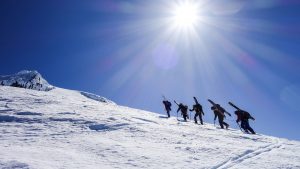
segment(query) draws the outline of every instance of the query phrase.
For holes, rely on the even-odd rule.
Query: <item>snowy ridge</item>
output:
[[[36,90],[41,91],[49,91],[55,88],[55,87],[51,85],[43,78],[41,74],[36,71],[32,71],[24,70],[12,75],[0,75],[0,85],[5,86],[9,86],[23,88]],[[84,96],[90,99],[101,102],[112,104],[117,104],[112,101],[106,98],[90,93],[81,91],[80,93]]]
[[[10,75],[4,75],[0,76],[0,85],[4,86],[8,86],[24,88],[42,91],[48,91],[54,89],[54,87],[47,82],[41,75],[41,74],[36,71],[32,71],[24,70],[17,73],[18,74]]]
[[[161,168],[216,169],[235,168],[242,169],[257,168],[261,169],[300,168],[300,142],[261,135],[253,135],[243,134],[240,130],[231,129],[227,130],[219,129],[210,124],[196,125],[192,122],[179,122],[173,117],[168,119],[158,114],[93,100],[85,96],[80,92],[58,88],[45,92],[5,86],[0,86],[0,168],[37,168],[41,169],[58,168],[84,168],[88,169],[109,168]]]
[[[117,104],[112,101],[104,97],[100,96],[90,93],[81,91],[80,93],[84,96],[86,96],[88,98],[101,102],[112,104]]]

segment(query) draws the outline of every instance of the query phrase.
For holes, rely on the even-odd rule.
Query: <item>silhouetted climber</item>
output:
[[[195,111],[195,113],[194,120],[196,124],[197,122],[197,116],[199,116],[200,123],[203,125],[202,114],[204,115],[204,113],[202,107],[198,102],[196,98],[197,97],[193,97],[196,104],[194,106],[193,104],[193,109],[190,109],[190,111]]]
[[[163,99],[163,103],[165,107],[165,109],[167,113],[168,117],[170,117],[171,105],[172,105],[169,101],[165,99],[164,101]]]
[[[222,107],[218,104],[216,104],[212,101],[209,98],[208,101],[212,104],[214,105],[211,108],[211,110],[213,110],[215,116],[214,119],[214,123],[217,117],[218,117],[219,124],[222,129],[223,129],[225,124],[226,129],[228,129],[229,125],[229,123],[228,125],[225,121],[224,123],[224,118],[226,118],[225,113],[229,115],[230,116],[232,115],[229,113]]]
[[[187,110],[188,112],[188,106],[186,105],[181,104],[183,103],[178,104],[174,99],[174,101],[178,106],[177,113],[177,115],[180,109],[181,113],[182,117],[183,115],[184,121],[187,121],[188,117],[189,119],[188,115]]]
[[[247,133],[249,133],[249,130],[252,134],[256,134],[254,130],[250,127],[249,123],[249,119],[255,120],[248,112],[241,109],[236,106],[231,102],[229,102],[230,105],[237,109],[235,112],[236,116],[237,114],[237,119],[236,121],[238,124],[241,120],[241,128]]]
[[[222,129],[223,129],[225,124],[227,130],[228,126],[229,128],[229,123],[228,125],[225,121],[224,123],[225,114],[220,110],[220,106],[217,104],[216,106],[212,106],[211,108],[214,112],[215,118],[214,116],[214,121],[216,121],[217,116],[218,118],[219,124]]]
[[[256,134],[254,130],[250,127],[249,123],[249,119],[256,120],[247,112],[242,110],[238,110],[236,111],[235,112],[236,116],[237,114],[237,118],[236,122],[239,123],[241,120],[241,128],[244,129],[245,132],[248,133],[249,133],[249,130],[252,134]]]

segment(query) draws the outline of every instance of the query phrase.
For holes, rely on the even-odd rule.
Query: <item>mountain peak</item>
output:
[[[42,91],[49,91],[55,88],[47,82],[38,71],[34,70],[24,70],[12,75],[0,75],[0,85],[5,86],[19,87],[22,88],[37,90]]]

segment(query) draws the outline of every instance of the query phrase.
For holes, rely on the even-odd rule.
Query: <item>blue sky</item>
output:
[[[192,107],[194,95],[204,107],[205,114],[204,121],[213,123],[213,116],[207,99],[211,99],[220,104],[231,113],[235,110],[226,103],[230,101],[250,112],[257,120],[251,123],[256,132],[299,140],[300,96],[300,2],[296,0],[255,0],[248,2],[237,0],[229,0],[225,2],[204,0],[200,1],[189,1],[197,5],[199,19],[194,26],[186,29],[175,27],[170,19],[174,13],[174,7],[184,1],[158,0],[103,0],[99,1],[61,0],[44,1],[34,0],[23,1],[19,0],[2,0],[0,4],[0,54],[1,58],[0,67],[0,74],[12,74],[24,69],[37,70],[52,84],[59,87],[86,91],[95,93],[106,97],[122,105],[165,114],[161,101],[163,93],[170,100],[176,100]],[[233,117],[226,120],[236,128]],[[177,107],[173,104],[173,116]]]

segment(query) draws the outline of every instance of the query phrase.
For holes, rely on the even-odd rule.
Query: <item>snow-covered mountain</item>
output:
[[[250,135],[241,133],[241,131],[233,129],[225,130],[217,128],[213,125],[206,123],[202,126],[196,125],[192,122],[182,122],[173,117],[168,119],[164,116],[154,113],[121,106],[109,101],[101,101],[103,97],[83,92],[63,89],[56,87],[51,90],[40,91],[0,85],[0,168],[33,168],[37,169],[60,168],[123,168],[183,168],[194,169],[205,168],[246,168],[244,169],[255,168],[261,169],[266,168],[300,168],[300,142],[263,135]]]
[[[43,91],[48,91],[54,89],[54,87],[47,82],[41,75],[41,74],[36,71],[32,71],[24,70],[12,75],[4,75],[0,76],[0,85],[5,86],[10,86],[24,88]]]
[[[24,70],[12,75],[0,75],[0,85],[5,86],[9,86],[22,88],[35,90],[42,91],[49,91],[55,88],[55,87],[51,85],[43,78],[41,74],[34,70],[35,71],[33,71]],[[107,103],[115,104],[114,102],[110,100],[100,96],[90,93],[81,91],[80,93],[85,96],[94,100]]]

